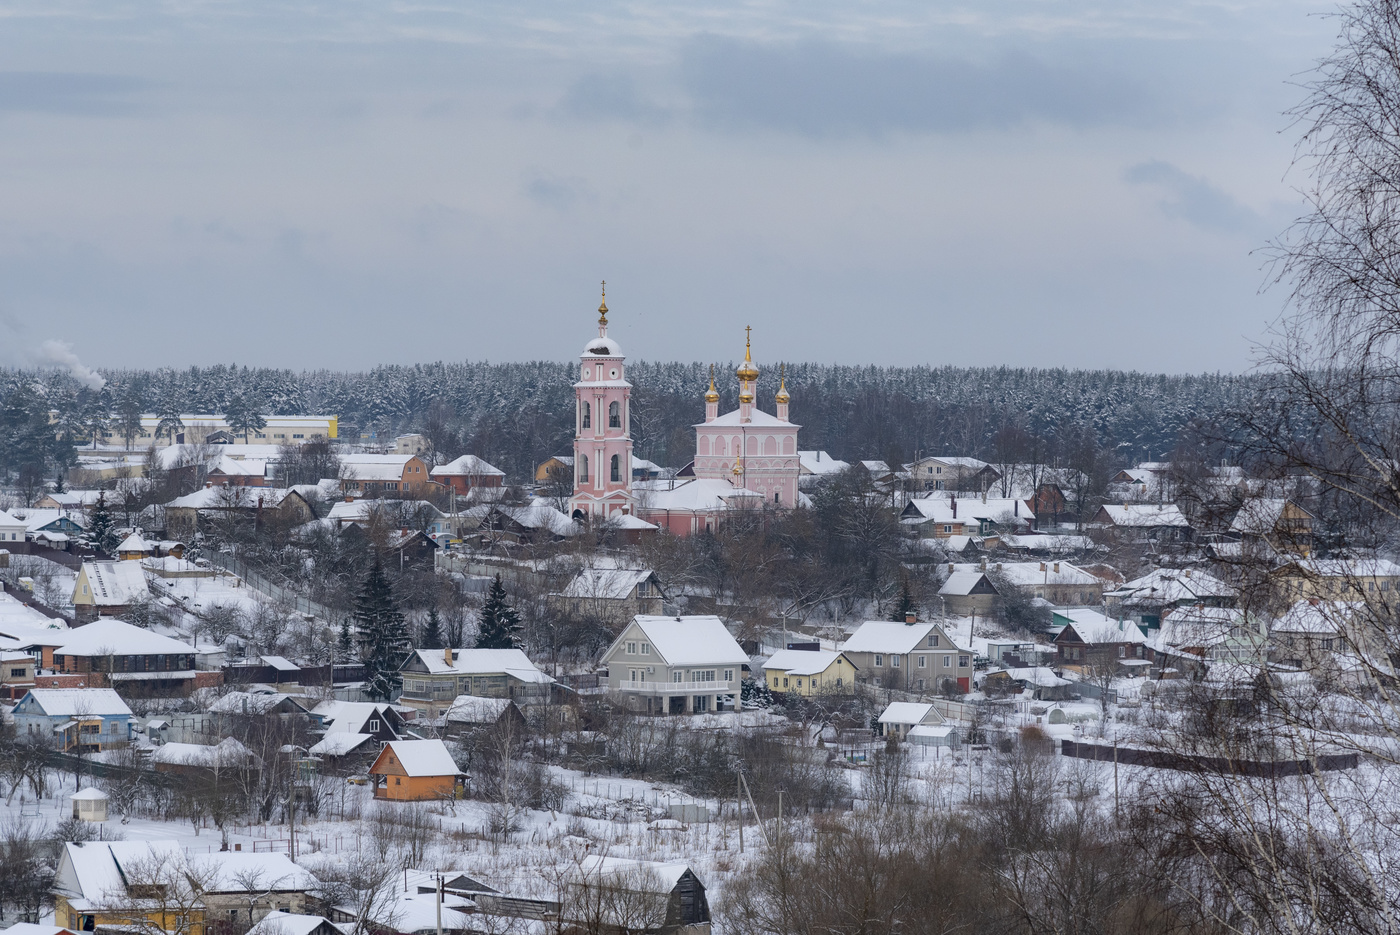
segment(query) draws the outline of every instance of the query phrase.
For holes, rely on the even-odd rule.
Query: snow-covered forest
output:
[[[1068,426],[1091,428],[1101,446],[1119,448],[1124,461],[1158,457],[1172,449],[1183,425],[1233,409],[1253,391],[1254,379],[1225,375],[1166,375],[1108,370],[847,366],[807,363],[786,365],[794,421],[802,425],[802,447],[824,449],[839,458],[911,459],[919,452],[983,454],[996,430],[1011,422],[1046,437]],[[373,432],[381,440],[403,431],[431,430],[439,447],[479,453],[514,476],[523,476],[543,458],[566,449],[571,436],[573,364],[536,361],[515,363],[463,362],[377,367],[368,372],[296,371],[221,365],[180,369],[102,371],[113,406],[135,397],[144,411],[220,412],[235,395],[254,400],[266,414],[331,413],[340,415],[342,439]],[[641,361],[629,367],[635,394],[632,428],[638,454],[664,465],[682,465],[694,454],[690,425],[702,416],[702,396],[709,381],[709,364]],[[3,392],[8,394],[18,382],[39,383],[55,409],[77,388],[66,373],[11,371]],[[724,409],[736,404],[732,362],[715,368]],[[768,364],[759,383],[759,405],[771,409],[780,367]]]

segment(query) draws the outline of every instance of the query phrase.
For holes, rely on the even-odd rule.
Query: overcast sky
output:
[[[1320,3],[1105,0],[543,2],[167,0],[12,0],[0,8],[0,363],[32,361],[45,340],[65,341],[91,366],[215,363],[359,369],[386,362],[574,357],[592,332],[599,280],[607,278],[614,333],[632,358],[726,360],[742,352],[743,325],[753,325],[756,358],[880,364],[1057,365],[1174,371],[1243,370],[1284,296],[1265,291],[1258,248],[1297,212],[1286,109],[1301,95],[1292,82],[1329,48],[1335,30]]]

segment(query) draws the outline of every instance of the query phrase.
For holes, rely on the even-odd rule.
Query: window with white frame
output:
[[[917,662],[918,668],[926,668],[927,657],[923,655],[920,655]]]
[[[891,667],[896,668],[900,667],[900,663],[901,657],[897,655],[891,655]]]
[[[636,655],[638,652],[638,644],[633,641],[626,642],[625,651],[627,655]]]
[[[651,649],[650,644],[646,642],[642,642],[640,645],[640,653],[643,655],[649,655]]]
[[[726,682],[732,682],[734,677],[734,669],[724,669],[723,672],[723,680]]]
[[[678,670],[672,673],[672,681],[675,683],[680,683],[684,681],[684,673]]]
[[[883,667],[883,656],[880,654],[874,654],[874,667]]]

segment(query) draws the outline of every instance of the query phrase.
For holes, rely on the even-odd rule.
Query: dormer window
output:
[[[372,718],[367,723],[367,729],[370,733],[374,733],[378,731],[380,727],[380,721],[376,718]]]

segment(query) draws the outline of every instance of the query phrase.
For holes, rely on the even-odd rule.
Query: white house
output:
[[[607,668],[608,690],[622,694],[633,709],[657,714],[674,714],[737,710],[743,670],[750,660],[717,616],[709,615],[673,617],[637,615],[600,659]]]

